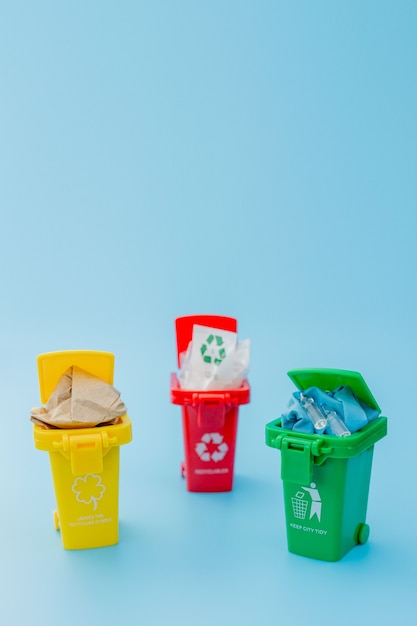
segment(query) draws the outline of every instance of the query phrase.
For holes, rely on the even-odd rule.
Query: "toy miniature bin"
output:
[[[233,487],[234,465],[239,405],[248,403],[250,399],[250,384],[245,380],[238,389],[203,391],[181,389],[176,374],[171,374],[171,403],[182,406],[182,414],[185,461],[181,466],[182,474],[186,479],[187,490],[195,492],[220,492],[231,491]],[[237,321],[233,318],[210,315],[197,315],[177,318],[175,322],[176,330],[178,365],[180,365],[180,355],[185,352],[192,337],[194,324],[230,331],[237,332]]]
[[[50,429],[34,424],[34,441],[37,449],[49,452],[57,509],[54,513],[55,528],[60,530],[64,548],[72,550],[102,547],[116,544],[118,540],[118,495],[119,473],[119,446],[131,441],[131,423],[128,415],[124,415],[117,424],[90,428]],[[114,355],[108,352],[88,351],[66,351],[47,353],[37,356],[41,402],[46,403],[63,373],[72,366],[76,366],[103,380],[109,384],[113,384]]]
[[[281,450],[281,476],[283,483],[288,548],[291,553],[327,561],[338,561],[356,545],[366,543],[369,536],[369,527],[366,523],[366,517],[374,444],[387,434],[387,418],[379,416],[359,431],[347,437],[339,437],[328,435],[308,434],[282,428],[280,418],[266,425],[266,442],[268,446]],[[325,391],[332,391],[342,385],[349,386],[358,398],[380,412],[379,407],[360,373],[343,370],[319,369],[292,370],[288,375],[300,391],[315,386]]]

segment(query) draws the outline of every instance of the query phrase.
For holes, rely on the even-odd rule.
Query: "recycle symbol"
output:
[[[216,462],[222,461],[228,451],[228,447],[227,443],[223,441],[223,436],[218,433],[207,433],[202,436],[200,441],[196,444],[195,451],[202,461],[208,462],[212,460]]]
[[[224,342],[222,337],[217,335],[210,334],[207,338],[205,342],[201,345],[200,350],[204,362],[209,363],[213,363],[218,366],[226,357],[226,351],[223,346]]]

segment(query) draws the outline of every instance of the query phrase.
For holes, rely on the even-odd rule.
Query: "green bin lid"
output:
[[[298,389],[304,390],[314,386],[324,391],[333,391],[340,386],[346,386],[350,387],[357,397],[371,407],[381,412],[380,408],[365,381],[360,373],[354,371],[334,369],[320,369],[311,368],[307,369],[298,369],[289,371],[288,376],[294,383]]]

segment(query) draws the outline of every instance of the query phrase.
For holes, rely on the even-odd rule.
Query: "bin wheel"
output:
[[[54,526],[56,530],[58,530],[60,529],[59,520],[59,515],[57,510],[54,510],[53,512],[53,516]]]
[[[360,525],[358,533],[358,542],[361,544],[365,544],[368,540],[370,532],[370,528],[368,524],[364,523]]]
[[[181,477],[184,478],[186,477],[186,469],[185,462],[181,462],[180,469],[181,473]]]

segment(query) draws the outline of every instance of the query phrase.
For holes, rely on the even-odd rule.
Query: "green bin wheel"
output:
[[[59,518],[58,511],[56,510],[53,511],[53,516],[54,526],[56,530],[59,530],[60,526],[59,525]]]
[[[370,532],[370,528],[368,524],[364,523],[360,525],[358,533],[358,542],[361,544],[365,544],[368,540]]]

